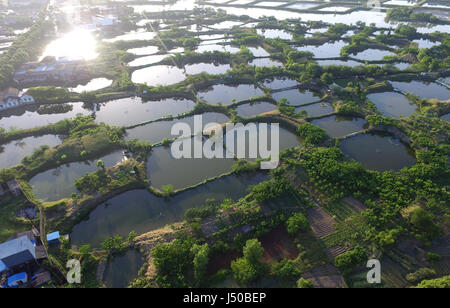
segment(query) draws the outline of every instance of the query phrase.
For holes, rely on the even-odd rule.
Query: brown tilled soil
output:
[[[236,259],[242,257],[242,253],[241,253],[237,251],[227,251],[229,252],[221,253],[217,253],[212,256],[208,265],[207,271],[207,275],[213,275],[216,273],[221,269],[229,269],[231,266],[231,262]]]
[[[325,236],[334,232],[335,230],[335,222],[333,218],[321,208],[317,206],[307,209],[307,217],[310,223],[312,229],[317,238],[321,238]]]
[[[280,261],[284,258],[289,259],[295,259],[298,255],[298,250],[295,244],[290,237],[286,230],[285,225],[280,225],[260,239],[262,246],[264,247],[263,262],[271,262]]]
[[[348,251],[349,249],[348,247],[342,246],[334,246],[327,249],[326,250],[330,259],[334,259],[335,257],[340,255]]]
[[[351,205],[353,209],[354,209],[359,213],[360,213],[367,209],[367,207],[366,205],[362,203],[358,200],[352,197],[347,197],[343,199],[346,202]]]
[[[326,264],[326,265],[316,268],[302,275],[302,277],[311,281],[315,288],[342,288],[347,286],[343,278],[338,269],[331,264]]]
[[[440,271],[446,275],[450,275],[450,256],[442,256],[442,257],[437,266],[438,267]]]

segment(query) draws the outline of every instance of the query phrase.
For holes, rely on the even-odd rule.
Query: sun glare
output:
[[[48,56],[53,56],[57,58],[63,57],[74,58],[82,58],[85,60],[90,60],[95,59],[98,55],[96,50],[97,44],[96,40],[92,34],[92,33],[87,30],[82,29],[78,29],[64,35],[63,37],[57,39],[49,44],[44,52],[43,56],[40,58],[42,59]]]

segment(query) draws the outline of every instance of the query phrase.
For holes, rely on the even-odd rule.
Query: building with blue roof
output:
[[[36,250],[35,246],[28,236],[25,235],[18,238],[0,244],[0,261],[8,268],[12,268],[17,266],[23,264],[36,260]]]
[[[60,235],[59,231],[54,232],[49,234],[47,234],[47,242],[50,244],[58,244],[60,239]]]
[[[0,273],[8,269],[8,268],[0,259]]]
[[[27,283],[28,281],[28,277],[26,273],[24,272],[20,272],[22,273],[19,273],[9,277],[7,281],[7,284],[9,288],[16,288]]]

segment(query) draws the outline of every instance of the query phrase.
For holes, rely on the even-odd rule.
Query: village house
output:
[[[0,111],[4,110],[18,107],[34,103],[35,101],[33,97],[25,93],[19,93],[19,90],[13,88],[9,88],[0,93]]]
[[[50,274],[43,269],[40,264],[40,261],[48,257],[45,248],[35,236],[36,231],[29,231],[18,233],[5,242],[0,245],[0,287],[12,288],[26,286],[33,287],[49,281],[51,278]]]
[[[73,82],[86,80],[90,78],[90,77],[85,59],[72,59],[64,58],[46,57],[40,62],[27,63],[21,66],[14,74],[14,81],[22,86],[29,85],[46,84],[52,82]]]

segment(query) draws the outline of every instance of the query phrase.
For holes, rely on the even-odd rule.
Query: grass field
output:
[[[25,231],[30,230],[31,225],[25,221],[20,219],[15,216],[18,210],[29,204],[25,198],[19,197],[15,197],[9,194],[1,196],[0,203],[0,224],[2,227],[0,230],[0,242],[6,241],[9,238],[16,233]]]

